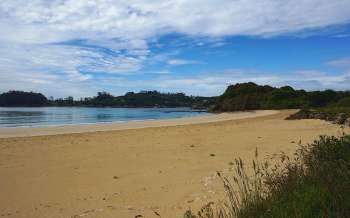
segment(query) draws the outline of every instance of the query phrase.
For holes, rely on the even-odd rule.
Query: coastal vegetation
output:
[[[318,91],[314,91],[296,90],[289,86],[284,86],[279,88],[268,86],[269,85],[261,86],[251,82],[247,83],[240,83],[228,86],[225,92],[219,97],[217,103],[212,107],[212,111],[216,111],[220,112],[225,111],[251,110],[262,109],[288,109],[311,108],[322,108],[326,107],[331,108],[338,108],[342,107],[345,108],[350,107],[350,91],[336,91],[332,90]]]
[[[115,96],[107,92],[98,92],[96,96],[77,99],[71,97],[54,99],[52,96],[48,99],[43,95],[39,93],[16,91],[10,91],[0,95],[0,106],[84,106],[107,107],[191,107],[197,109],[206,109],[213,112],[225,112],[246,110],[269,109],[309,109],[326,110],[330,112],[350,111],[350,91],[336,91],[332,90],[314,91],[297,90],[289,86],[284,86],[278,88],[266,85],[262,86],[251,82],[246,83],[239,83],[228,86],[225,92],[220,97],[209,97],[189,96],[182,93],[163,93],[156,91],[127,92],[124,96]]]
[[[0,95],[0,106],[13,106],[11,107],[20,106],[41,106],[49,104],[47,99],[43,94],[39,93],[32,92],[14,91],[10,91]]]
[[[0,95],[0,106],[82,106],[105,107],[190,107],[196,109],[202,109],[207,108],[215,103],[216,97],[206,97],[188,96],[182,93],[161,93],[157,91],[142,91],[137,93],[129,92],[122,96],[113,96],[112,94],[105,92],[98,92],[96,96],[92,97],[80,98],[79,100],[75,100],[72,96],[65,98],[53,99],[52,97],[48,100],[45,96],[40,93],[16,91],[10,91]]]
[[[226,199],[220,203],[208,202],[200,211],[196,212],[189,210],[185,212],[184,218],[248,218],[257,217],[261,218],[300,217],[350,217],[350,135],[344,135],[340,137],[328,136],[322,136],[311,144],[304,146],[300,145],[293,159],[282,153],[273,164],[259,162],[257,152],[252,166],[254,173],[251,175],[247,173],[247,167],[243,161],[239,159],[235,161],[233,169],[233,178],[224,176],[220,173],[217,174],[222,181],[226,194]]]
[[[202,97],[188,96],[183,93],[161,93],[157,91],[142,91],[137,93],[129,92],[122,96],[118,96],[116,97],[106,92],[99,92],[96,97],[84,99],[77,102],[77,104],[93,106],[100,106],[123,107],[183,107],[204,108],[213,103],[215,98],[209,97]]]

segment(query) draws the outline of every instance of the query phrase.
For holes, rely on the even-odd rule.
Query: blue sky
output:
[[[63,97],[70,95],[75,97],[92,96],[98,91],[107,91],[116,95],[123,94],[128,91],[157,90],[164,92],[183,92],[187,94],[209,96],[221,94],[229,84],[251,81],[276,86],[288,85],[309,90],[320,90],[330,88],[340,90],[350,89],[350,0],[301,0],[296,3],[292,0],[213,0],[155,0],[151,2],[146,0],[31,0],[1,0],[0,5],[0,92],[11,90],[20,90],[41,92],[48,96]]]

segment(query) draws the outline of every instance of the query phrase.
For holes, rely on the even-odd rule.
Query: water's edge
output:
[[[157,120],[190,117],[207,114],[209,114],[202,110],[193,110],[189,108],[124,108],[78,107],[0,107],[0,128],[4,127],[8,128],[29,127],[40,127],[70,125],[99,124],[120,123],[134,121]]]

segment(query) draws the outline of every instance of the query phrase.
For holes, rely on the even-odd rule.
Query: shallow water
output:
[[[165,119],[187,117],[197,116],[206,112],[193,111],[189,108],[105,108],[83,107],[0,107],[0,127],[14,127],[37,126],[61,125],[95,123],[114,122],[122,122],[136,120],[148,120]]]

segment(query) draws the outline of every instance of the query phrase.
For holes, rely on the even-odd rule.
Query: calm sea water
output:
[[[197,116],[206,113],[191,110],[190,108],[103,108],[69,107],[38,107],[32,108],[28,107],[24,108],[23,107],[19,108],[0,107],[0,127],[14,127],[37,126],[59,125],[76,124],[98,123],[111,122],[119,122],[137,120],[165,119]]]

